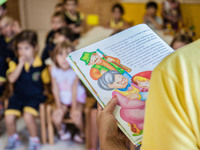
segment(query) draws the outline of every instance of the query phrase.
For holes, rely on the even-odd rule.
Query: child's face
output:
[[[58,17],[53,17],[51,21],[51,24],[52,28],[54,31],[60,28],[65,26],[66,25],[65,22],[61,17],[57,16]]]
[[[117,89],[126,88],[128,84],[128,79],[123,76],[124,75],[119,74],[115,74],[115,80],[113,84],[108,84],[109,87],[115,89]]]
[[[115,19],[119,19],[123,16],[122,15],[119,8],[115,8],[113,12],[113,18]]]
[[[62,49],[56,56],[56,60],[59,67],[63,70],[67,70],[69,67],[69,65],[67,61],[66,60],[67,55],[71,52],[72,52],[72,49],[70,48],[65,48],[67,49]]]
[[[19,57],[23,57],[26,61],[28,61],[34,58],[34,54],[36,50],[36,48],[35,48],[28,43],[29,42],[24,41],[19,43],[18,42],[17,49],[17,50]]]
[[[153,16],[151,17],[156,16],[156,14],[157,10],[153,7],[149,7],[147,10],[147,15],[151,16]]]
[[[0,23],[0,31],[2,34],[3,35],[6,37],[10,37],[13,36],[13,25],[10,23],[4,20],[3,19]]]
[[[178,41],[174,42],[174,44],[172,46],[173,49],[175,50],[182,47],[186,45],[185,43],[180,41]]]
[[[89,62],[88,65],[92,65],[96,64],[101,63],[101,58],[97,53],[93,53],[95,54],[92,54]]]
[[[64,9],[72,13],[75,13],[77,8],[77,3],[76,5],[75,1],[71,0],[69,0],[67,1],[66,2],[64,7],[66,8]]]
[[[141,82],[137,80],[136,82],[137,82],[139,87],[144,88],[149,88],[149,81],[145,81]]]
[[[70,40],[63,35],[62,35],[58,33],[57,32],[54,36],[54,39],[56,43],[61,43],[65,41],[70,42]]]

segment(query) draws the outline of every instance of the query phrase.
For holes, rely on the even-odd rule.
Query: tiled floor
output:
[[[86,150],[85,144],[78,144],[71,141],[63,142],[57,140],[54,145],[44,144],[46,145],[41,145],[41,150],[65,150],[63,149],[72,150]],[[28,142],[28,132],[25,126],[24,122],[22,118],[19,118],[17,122],[17,130],[20,136],[20,138],[22,142],[22,146],[17,149],[18,150],[27,150]],[[3,119],[1,122],[0,120],[0,150],[3,150],[7,142],[7,140],[6,129],[5,124]]]

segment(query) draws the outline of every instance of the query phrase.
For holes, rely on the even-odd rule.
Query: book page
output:
[[[145,102],[147,98],[150,78],[152,70],[156,67],[161,60],[174,51],[157,35],[145,24],[141,24],[128,29],[103,40],[81,49],[71,53],[68,58],[68,60],[75,71],[92,93],[100,104],[104,107],[109,101],[113,95],[117,95],[119,103],[114,112],[116,118],[120,125],[119,125],[122,130],[133,143],[136,144],[142,141]]]

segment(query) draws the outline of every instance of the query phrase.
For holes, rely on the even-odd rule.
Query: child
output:
[[[15,47],[17,58],[9,62],[9,68],[7,72],[8,81],[15,86],[12,95],[9,99],[9,104],[7,109],[5,112],[5,120],[7,129],[8,137],[8,143],[5,149],[8,150],[12,150],[20,146],[19,136],[16,132],[16,118],[20,116],[23,111],[23,116],[30,135],[29,140],[29,145],[28,150],[38,150],[40,145],[39,137],[37,135],[37,127],[35,117],[38,116],[38,112],[39,104],[45,101],[46,97],[43,94],[43,83],[48,83],[49,81],[48,70],[43,63],[40,58],[37,54],[38,50],[38,45],[37,34],[33,31],[29,30],[25,30],[20,33],[16,36],[15,43]]]
[[[81,33],[83,30],[83,23],[84,19],[83,14],[77,11],[78,0],[64,0],[65,17],[65,20],[69,28],[72,29],[72,30],[75,34],[75,38],[78,39],[80,37]]]
[[[61,43],[65,41],[73,43],[75,43],[74,39],[74,35],[71,30],[72,29],[70,29],[66,27],[61,27],[63,28],[60,28],[54,31],[52,42],[50,42],[50,43],[46,45],[45,49],[43,51],[42,56],[42,60],[44,60],[44,61],[49,58],[50,54],[54,49],[56,45],[56,44]]]
[[[161,12],[164,22],[164,28],[167,28],[168,25],[170,25],[172,29],[177,30],[179,29],[179,23],[183,22],[182,21],[182,17],[180,7],[180,3],[176,0],[165,0],[162,4],[162,8]]]
[[[52,78],[52,89],[53,93],[56,103],[56,109],[53,113],[53,116],[52,114],[54,124],[57,130],[61,140],[67,140],[71,138],[71,134],[69,132],[65,132],[65,131],[62,127],[62,121],[66,113],[66,112],[70,110],[70,117],[73,121],[75,125],[80,131],[80,135],[76,134],[74,137],[74,141],[81,143],[83,142],[82,135],[83,137],[83,117],[82,119],[83,106],[85,102],[86,97],[86,93],[84,88],[81,85],[78,78],[75,73],[70,67],[66,60],[67,55],[75,49],[71,46],[71,45],[66,42],[64,42],[57,45],[52,54],[52,58],[53,62],[57,65],[53,68],[51,72]]]
[[[50,44],[49,43],[53,42],[53,40],[54,32],[60,28],[65,27],[66,25],[65,21],[65,17],[63,13],[61,12],[56,12],[52,15],[51,22],[52,29],[48,34],[46,40],[46,44]]]
[[[112,11],[113,18],[109,21],[108,26],[108,27],[113,29],[116,30],[123,30],[129,27],[127,22],[126,21],[122,19],[122,15],[124,14],[124,10],[121,4],[117,3],[114,5],[113,4]]]
[[[176,36],[175,36],[171,44],[171,47],[175,50],[184,46],[194,41],[193,40],[190,36],[189,36],[186,34],[180,34]]]
[[[0,39],[0,97],[1,97],[4,90],[4,88],[6,80],[6,71],[8,68],[8,62],[7,64],[8,59],[11,59],[15,57],[14,51],[13,49],[13,45],[14,37],[19,31],[20,30],[18,24],[14,22],[14,21],[11,17],[5,16],[0,20],[0,32],[1,30]]]
[[[157,3],[153,2],[148,2],[146,5],[146,13],[144,17],[144,21],[150,28],[155,29],[162,29],[162,25],[163,23],[161,18],[156,15],[157,11],[158,8]]]

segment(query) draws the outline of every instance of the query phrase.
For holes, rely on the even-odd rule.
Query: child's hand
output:
[[[63,110],[61,108],[57,108],[55,111],[54,115],[56,116],[54,117],[58,116],[62,116],[63,114]]]
[[[26,60],[25,59],[25,58],[21,56],[19,59],[19,64],[23,66],[24,65]]]

